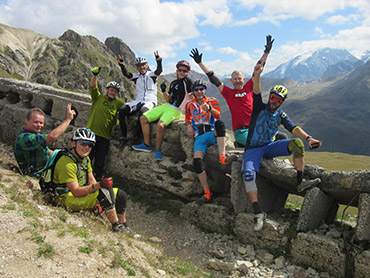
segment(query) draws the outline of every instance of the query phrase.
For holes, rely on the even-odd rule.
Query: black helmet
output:
[[[203,86],[205,90],[207,89],[207,85],[206,81],[202,80],[197,80],[193,83],[192,88],[193,92],[194,90],[194,88],[198,86]]]

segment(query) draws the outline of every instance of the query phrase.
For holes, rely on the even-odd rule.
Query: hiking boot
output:
[[[126,229],[126,231],[132,233],[133,232],[131,228],[129,227],[128,226],[126,222],[121,224],[124,225]]]
[[[209,195],[203,195],[203,196],[195,201],[195,203],[200,205],[211,202],[211,196]]]
[[[266,217],[266,213],[262,212],[262,213],[255,214],[254,219],[254,226],[253,230],[256,231],[260,231],[263,227],[264,221]]]
[[[126,146],[129,141],[129,139],[127,138],[122,137],[120,140],[119,144],[118,144],[117,148],[121,150],[122,149]]]
[[[145,152],[151,152],[151,147],[146,145],[145,144],[144,142],[139,145],[134,145],[131,147],[135,150]]]
[[[301,192],[307,189],[312,188],[322,182],[320,178],[316,178],[312,180],[309,180],[303,179],[299,185],[297,187],[297,191],[300,192]]]
[[[126,225],[124,225],[120,223],[116,223],[112,225],[112,230],[111,230],[112,232],[123,233],[127,233],[129,232],[125,226]]]
[[[158,149],[156,149],[155,152],[155,160],[158,161],[162,161],[162,155],[160,150]]]
[[[220,163],[224,165],[225,165],[237,160],[238,156],[236,155],[228,155],[222,154],[224,155],[220,155]]]

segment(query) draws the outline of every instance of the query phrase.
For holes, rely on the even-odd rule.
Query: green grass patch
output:
[[[52,245],[48,243],[44,242],[37,248],[39,249],[37,249],[39,257],[43,256],[46,257],[50,257],[55,254],[55,251]]]
[[[120,267],[126,271],[127,271],[128,276],[135,276],[136,274],[135,270],[130,260],[127,260],[123,259],[121,255],[117,253],[115,253],[114,256],[112,263],[113,267]]]
[[[78,250],[79,252],[88,254],[92,252],[94,250],[92,246],[91,245],[88,245],[84,246],[78,247]]]
[[[67,219],[67,216],[64,214],[63,214],[59,216],[59,220],[65,223]]]

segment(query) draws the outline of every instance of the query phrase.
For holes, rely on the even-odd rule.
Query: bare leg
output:
[[[118,222],[119,221],[115,208],[114,208],[110,210],[108,210],[104,212],[110,222],[111,223],[113,224]]]
[[[166,125],[163,121],[159,121],[157,124],[157,128],[156,143],[156,149],[159,149],[160,151],[163,142],[164,136],[164,129]]]
[[[143,135],[144,143],[148,146],[150,146],[150,125],[148,120],[143,114],[140,118],[140,121]]]

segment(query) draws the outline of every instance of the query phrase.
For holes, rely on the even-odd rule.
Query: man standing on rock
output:
[[[318,178],[311,180],[307,180],[303,179],[304,163],[304,145],[302,140],[307,140],[310,149],[321,147],[322,142],[309,135],[301,128],[293,123],[288,116],[280,107],[287,97],[287,89],[280,85],[274,86],[270,91],[269,99],[267,104],[262,102],[261,91],[260,76],[263,70],[263,63],[258,62],[254,70],[253,99],[253,108],[247,141],[243,158],[242,174],[247,193],[254,210],[254,230],[258,231],[262,229],[264,220],[266,215],[262,210],[258,202],[258,196],[256,182],[256,175],[259,171],[259,166],[263,157],[270,158],[281,156],[293,155],[293,162],[297,172],[297,191],[301,192],[318,184],[322,181]],[[287,139],[272,141],[280,125],[281,124],[290,132],[299,138]]]
[[[187,103],[185,107],[185,121],[187,125],[187,134],[189,138],[194,139],[194,156],[193,165],[204,191],[204,195],[195,202],[199,204],[203,204],[211,201],[211,192],[208,184],[207,175],[204,167],[203,160],[206,154],[207,148],[212,145],[217,143],[219,154],[220,164],[227,164],[232,161],[236,160],[237,156],[227,156],[225,149],[225,138],[226,132],[224,122],[220,120],[221,113],[219,103],[216,98],[206,96],[207,84],[201,80],[196,80],[193,85],[193,93],[195,98]]]
[[[22,173],[31,176],[36,176],[38,172],[44,168],[49,158],[53,151],[49,149],[47,145],[57,140],[65,131],[76,114],[74,110],[71,109],[71,104],[67,105],[66,119],[57,127],[48,134],[42,134],[39,132],[44,128],[45,114],[40,108],[32,108],[27,114],[24,127],[17,137],[14,148],[14,153],[19,166]]]
[[[248,130],[253,106],[253,77],[251,78],[245,83],[245,78],[243,72],[236,70],[232,73],[230,80],[234,88],[230,88],[223,83],[202,61],[202,54],[196,48],[192,50],[190,55],[208,77],[211,83],[215,85],[221,94],[226,100],[230,110],[232,118],[232,129],[233,129],[236,142],[243,146],[245,146],[248,134]],[[274,41],[269,34],[266,38],[267,41],[264,52],[259,61],[260,63],[265,64],[271,49]]]
[[[96,143],[91,152],[90,155],[91,160],[94,160],[94,164],[93,168],[95,177],[99,180],[102,176],[105,162],[105,158],[108,152],[112,129],[116,123],[116,116],[119,109],[125,102],[117,97],[121,86],[115,81],[108,82],[106,86],[106,95],[103,95],[99,90],[97,83],[100,67],[96,67],[92,69],[93,76],[91,80],[90,89],[90,93],[92,102],[87,128],[91,129],[96,134]]]
[[[164,137],[164,128],[170,124],[171,122],[180,118],[184,109],[186,102],[193,97],[191,92],[192,82],[188,76],[190,72],[190,62],[182,60],[176,64],[177,72],[177,78],[171,82],[168,93],[166,93],[166,87],[165,83],[161,83],[161,89],[165,98],[168,103],[164,104],[144,113],[140,118],[141,126],[143,134],[144,140],[141,145],[133,145],[132,148],[137,151],[150,152],[152,149],[150,145],[150,123],[154,121],[159,120],[157,124],[156,146],[155,153],[155,160],[161,162],[162,158],[161,148]]]
[[[128,143],[129,139],[127,136],[127,130],[128,116],[138,111],[139,112],[138,119],[138,124],[135,136],[132,140],[133,141],[137,140],[140,135],[141,128],[140,125],[140,117],[143,113],[157,106],[157,79],[162,71],[162,59],[159,55],[157,50],[154,54],[157,64],[157,68],[154,72],[149,69],[148,63],[146,57],[137,57],[134,63],[139,73],[132,73],[128,71],[123,63],[123,56],[118,56],[119,60],[118,61],[119,65],[124,76],[135,83],[137,95],[136,99],[127,103],[120,108],[119,113],[120,127],[122,136],[118,148],[121,149]]]

